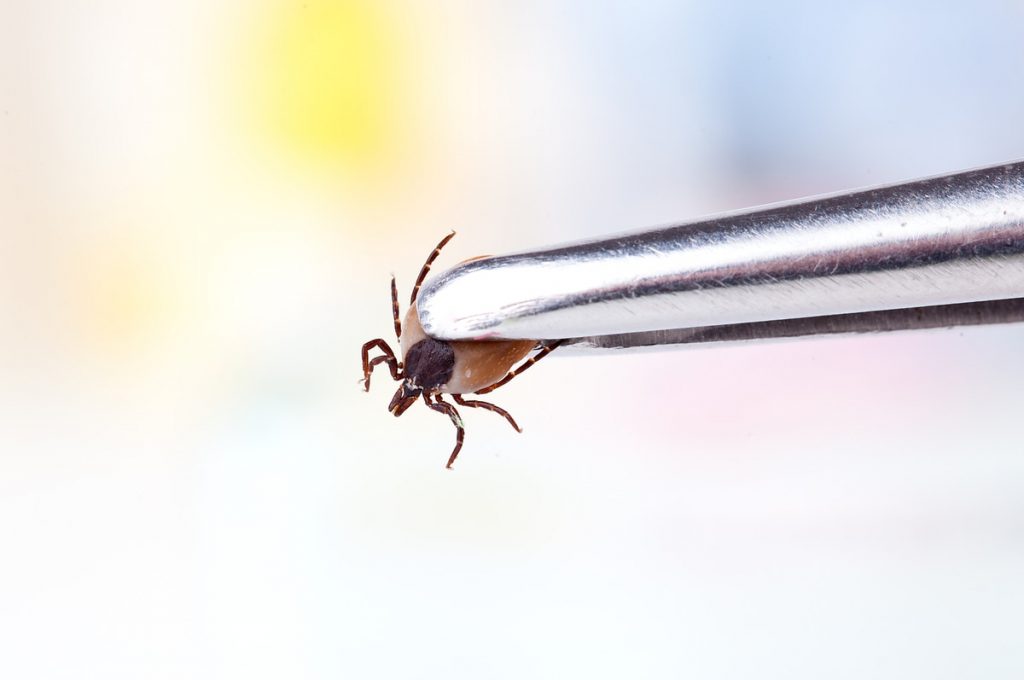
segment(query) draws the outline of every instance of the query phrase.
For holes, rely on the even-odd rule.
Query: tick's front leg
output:
[[[392,378],[397,381],[402,379],[402,365],[397,359],[394,353],[388,344],[382,339],[374,339],[364,344],[361,351],[363,372],[364,372],[364,391],[369,391],[370,383],[370,378],[374,367],[381,363],[387,363],[391,374]],[[376,357],[371,361],[369,358],[369,351],[375,347],[383,351],[383,356]]]

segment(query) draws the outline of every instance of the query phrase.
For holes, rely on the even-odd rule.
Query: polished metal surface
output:
[[[682,329],[705,333],[708,327],[1024,297],[1024,161],[895,185],[792,202],[717,216],[686,224],[554,248],[472,261],[458,266],[428,282],[419,296],[420,318],[427,333],[440,339],[577,338]]]
[[[914,330],[943,329],[968,326],[1024,323],[1024,298],[823,316],[724,325],[571,338],[563,340],[559,347],[559,354],[630,351],[713,344],[738,344],[828,336],[849,335]]]

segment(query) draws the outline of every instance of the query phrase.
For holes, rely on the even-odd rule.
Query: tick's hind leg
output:
[[[361,353],[364,376],[363,382],[365,391],[369,391],[371,374],[375,366],[381,363],[387,363],[391,374],[392,378],[397,381],[402,379],[402,365],[398,360],[388,344],[382,339],[375,339],[363,344]],[[383,356],[376,357],[371,361],[369,358],[369,351],[375,347],[383,351]]]
[[[504,385],[523,372],[554,350],[561,344],[562,340],[558,340],[545,345],[537,354],[523,362],[520,366],[510,371],[507,375],[497,382],[474,393],[479,395],[488,393]]]
[[[461,405],[473,408],[482,408],[496,413],[504,417],[515,430],[521,434],[522,430],[517,424],[513,417],[506,411],[500,407],[492,403],[478,400],[464,400],[460,394],[453,394],[454,401]]]
[[[464,429],[463,422],[457,410],[450,404],[444,401],[439,394],[435,394],[436,403],[431,402],[431,394],[424,392],[423,397],[424,401],[431,409],[448,415],[451,420],[457,429],[456,444],[452,452],[446,465],[446,468],[451,468],[459,453],[462,447],[464,439]]]

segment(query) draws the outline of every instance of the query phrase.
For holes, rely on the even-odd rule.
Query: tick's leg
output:
[[[400,371],[398,362],[392,357],[384,356],[379,356],[370,361],[370,366],[371,372],[376,365],[387,362],[392,378],[396,381],[400,381],[402,378]]]
[[[394,275],[391,276],[391,295],[394,327],[397,339],[400,343],[402,328],[401,330],[401,325],[398,298],[396,282]]]
[[[464,438],[464,428],[462,420],[456,409],[450,404],[444,401],[439,394],[434,395],[438,403],[433,403],[430,401],[431,395],[424,391],[423,396],[424,401],[431,409],[448,415],[457,429],[456,444],[452,452],[446,465],[446,468],[451,468],[459,453],[462,447]]]
[[[560,345],[562,341],[558,340],[546,345],[536,354],[522,363],[520,366],[510,371],[507,375],[497,382],[485,388],[476,391],[475,394],[485,394],[494,390],[504,385],[523,372],[551,352]]]
[[[392,377],[396,380],[402,379],[402,365],[397,359],[388,344],[382,339],[376,339],[367,342],[362,347],[361,353],[364,376],[364,390],[368,392],[370,384],[370,378],[373,368],[380,363],[385,362],[388,364]],[[377,357],[370,361],[369,358],[369,351],[375,347],[383,352],[384,356]]]
[[[496,413],[505,418],[516,431],[521,433],[522,429],[518,426],[513,417],[507,411],[496,405],[488,402],[476,400],[464,400],[460,394],[453,394],[454,401],[461,405],[473,408],[482,408]]]
[[[454,236],[455,232],[453,231],[442,239],[427,259],[420,271],[414,285],[409,304],[413,304],[416,300],[422,283],[429,272],[432,264],[438,256],[443,248]]]

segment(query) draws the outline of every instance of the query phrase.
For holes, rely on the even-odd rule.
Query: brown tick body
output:
[[[441,394],[451,394],[455,402],[462,406],[490,410],[504,417],[516,431],[522,431],[508,412],[489,402],[462,399],[466,393],[484,394],[500,387],[557,347],[559,341],[543,344],[533,340],[491,341],[442,341],[427,336],[419,321],[415,302],[422,283],[441,250],[454,235],[454,231],[441,241],[427,259],[416,280],[404,321],[400,320],[396,281],[392,275],[391,288],[393,322],[402,355],[400,362],[385,340],[378,338],[367,342],[361,347],[364,389],[368,392],[373,368],[382,363],[387,364],[392,378],[401,382],[388,407],[397,418],[421,397],[428,407],[449,417],[457,429],[456,442],[446,467],[450,468],[458,455],[464,441],[464,424],[456,408],[442,398]],[[540,344],[540,350],[513,370],[514,365],[528,356]],[[369,351],[378,348],[382,354],[370,360]]]

